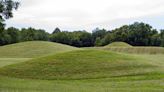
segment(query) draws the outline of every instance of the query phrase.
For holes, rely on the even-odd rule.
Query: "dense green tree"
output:
[[[151,36],[151,38],[149,46],[160,46],[161,45],[161,41],[160,36],[159,34],[153,34],[155,35]]]
[[[0,29],[4,27],[4,23],[2,22],[6,19],[10,19],[9,18],[13,17],[13,13],[12,13],[14,9],[17,9],[19,5],[19,2],[17,2],[10,0],[0,0]]]
[[[40,40],[45,41],[49,40],[49,33],[48,33],[44,30],[41,29],[37,30],[35,28],[35,36],[34,40]]]
[[[104,29],[95,28],[97,29],[93,30],[92,35],[92,36],[95,41],[97,37],[98,38],[99,37],[101,39],[105,36],[107,31]]]
[[[87,47],[94,46],[94,45],[91,33],[89,33],[85,31],[83,31],[80,36],[80,38],[79,36],[81,43],[82,41],[82,46],[80,47]]]
[[[13,17],[13,12],[12,14],[13,9],[17,9],[19,5],[19,2],[16,2],[12,0],[0,0],[0,16],[1,20],[8,19],[12,17]]]
[[[30,41],[34,40],[34,36],[35,36],[33,28],[29,28],[27,29],[23,28],[21,31],[21,41]]]
[[[38,30],[33,28],[29,28],[27,29],[23,28],[20,33],[21,33],[21,41],[30,41],[37,40],[41,40],[45,41],[49,39],[49,35],[46,31],[45,33],[45,30],[38,29]]]
[[[164,30],[160,30],[160,33],[161,45],[162,46],[164,47]]]
[[[125,25],[121,27],[112,31],[113,35],[112,33],[112,41],[119,41],[128,42],[128,38],[129,36],[130,30],[128,25]]]
[[[148,24],[136,22],[133,24],[129,25],[125,25],[112,31],[111,33],[106,35],[103,40],[103,44],[108,44],[115,41],[121,41],[126,42],[132,45],[137,46],[151,46],[149,45],[155,46],[159,44],[159,38],[158,40],[157,34],[158,36],[158,32],[156,30],[152,29],[152,27]],[[156,37],[157,37],[156,39],[155,37]],[[157,40],[158,42],[156,42]],[[154,41],[151,41],[152,40]]]
[[[2,45],[9,44],[11,40],[11,37],[10,36],[7,32],[6,33],[4,28],[5,24],[3,22],[6,20],[4,19],[8,19],[12,17],[13,17],[13,12],[12,14],[13,10],[13,9],[17,9],[19,5],[19,3],[11,0],[0,0],[0,45]]]
[[[56,42],[64,44],[66,44],[78,47],[82,47],[99,46],[103,46],[116,41],[121,41],[126,42],[132,45],[137,46],[164,46],[164,30],[161,30],[160,34],[157,30],[156,30],[152,28],[149,24],[141,23],[136,22],[136,23],[129,25],[125,25],[119,28],[117,28],[111,31],[107,31],[104,29],[98,29],[98,28],[91,33],[84,31],[86,30],[80,31],[75,31],[71,32],[65,31],[61,32],[58,28],[51,34],[48,33],[44,30],[32,28],[24,28],[20,30],[16,28],[12,27],[5,29],[3,28],[5,27],[0,28],[0,45],[2,45],[14,43],[21,41],[30,41],[39,40]]]
[[[12,27],[11,27],[7,29],[6,32],[10,37],[11,38],[10,43],[15,43],[20,41],[20,33],[19,29]]]
[[[5,30],[0,30],[0,45],[3,45],[10,44],[11,36],[10,38],[10,34],[9,36]]]
[[[92,35],[89,33],[85,31],[76,31],[72,32],[62,32],[56,33],[51,35],[50,39],[51,41],[61,43],[70,45],[78,47],[84,47],[93,46]]]
[[[95,42],[95,46],[102,46],[101,38],[99,37],[97,37]]]
[[[71,40],[71,43],[72,41],[71,45],[79,47],[86,47],[93,46],[92,35],[89,33],[85,31],[77,31],[73,32],[70,32],[71,36],[70,34],[71,38],[70,36]]]
[[[62,31],[57,27],[53,32],[52,34],[58,33]]]
[[[152,27],[150,25],[142,23],[135,22],[135,23],[129,26],[130,31],[129,34],[129,43],[136,46],[148,46],[149,44],[149,40],[152,34],[151,35]]]
[[[53,42],[56,42],[66,44],[70,44],[70,39],[69,32],[61,32],[53,34],[50,36],[50,40]]]
[[[115,38],[113,34],[111,33],[107,33],[103,39],[101,39],[101,45],[104,46],[109,44],[113,42],[114,42]]]

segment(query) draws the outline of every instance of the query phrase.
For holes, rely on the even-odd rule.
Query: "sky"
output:
[[[13,18],[6,21],[7,27],[11,27],[11,26],[19,28],[24,28],[33,27],[39,29],[44,29],[48,32],[52,32],[56,27],[58,27],[62,30],[66,31],[70,31],[85,30],[89,32],[98,27],[100,28],[104,28],[108,30],[114,29],[119,27],[125,24],[131,24],[135,22],[141,22],[148,23],[158,30],[160,29],[164,29],[164,0],[17,0],[15,1],[20,1],[21,4],[18,10],[14,12],[14,16]]]

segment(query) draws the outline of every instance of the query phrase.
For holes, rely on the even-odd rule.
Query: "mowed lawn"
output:
[[[79,48],[76,48],[55,43],[55,44],[51,43],[39,42],[29,42],[20,44],[22,43],[7,46],[7,47],[0,48],[0,71],[0,88],[0,92],[164,92],[164,54],[160,53],[147,53],[141,54],[135,53],[131,54],[114,52],[114,49],[112,53],[110,50],[105,51],[101,49],[97,50],[97,48],[85,48],[88,50],[79,50]],[[41,69],[47,69],[46,72],[41,74],[40,75],[38,67]],[[46,77],[46,73],[47,71],[51,75],[52,71],[52,77]],[[20,50],[16,51],[15,48],[20,48]],[[75,75],[76,73],[80,75],[77,76]],[[12,49],[16,52],[13,53]],[[21,72],[25,70],[27,72]],[[73,69],[78,70],[77,72]],[[36,48],[39,46],[41,48]],[[62,73],[67,73],[66,75]],[[126,43],[124,46],[126,47]],[[71,73],[69,76],[69,72]]]
[[[1,87],[0,90],[2,92],[163,92],[164,88],[164,80],[161,79],[157,77],[156,79],[154,75],[154,77],[150,79],[151,78],[146,79],[146,76],[136,76],[131,77],[113,78],[102,79],[84,80],[44,80],[27,80],[19,79],[7,78],[1,77],[0,80],[1,84],[0,82]]]
[[[164,92],[164,76],[163,74],[159,75],[160,74],[156,75],[151,75],[153,76],[147,75],[130,76],[118,77],[109,78],[91,79],[71,80],[45,80],[27,79],[22,79],[7,77],[1,76],[0,79],[0,92]],[[144,58],[144,61],[142,62],[149,62],[153,64],[155,64],[161,67],[162,68],[159,70],[163,71],[162,69],[164,69],[164,55],[133,55],[139,57]],[[8,65],[10,62],[11,64],[21,62],[20,60],[13,59],[13,63],[10,57]],[[0,65],[4,65],[6,63],[1,61],[3,61],[3,60],[1,59]],[[24,59],[22,60],[27,60],[25,59]]]

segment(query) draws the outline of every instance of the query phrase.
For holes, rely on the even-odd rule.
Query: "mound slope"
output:
[[[31,60],[27,62],[24,62],[17,64],[6,66],[0,69],[0,75],[19,78],[39,79],[49,79],[47,80],[56,79],[80,79],[99,78],[104,78],[118,76],[124,76],[139,75],[146,74],[152,72],[155,66],[151,64],[143,62],[142,60],[137,57],[135,57],[127,55],[110,52],[95,50],[77,50],[79,51],[74,51],[63,53],[58,54],[50,56],[40,58]]]
[[[61,44],[51,42],[39,41],[31,41],[27,42],[23,42],[10,45],[8,45],[0,47],[0,58],[9,58],[7,57],[14,58],[30,58],[35,57],[42,56],[54,53],[64,52],[69,51],[76,50],[77,48]]]
[[[123,42],[114,42],[110,44],[104,47],[133,47],[127,43]]]
[[[126,47],[121,48],[123,47],[115,47],[113,48],[102,48],[100,49],[106,50],[119,52],[126,53],[142,54],[164,54],[164,48],[162,47],[132,47],[134,48]]]

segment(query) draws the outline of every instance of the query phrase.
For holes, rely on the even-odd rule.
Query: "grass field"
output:
[[[69,50],[62,51],[62,52],[56,50],[49,55],[44,54],[38,55],[38,54],[34,57],[29,54],[28,57],[23,57],[25,56],[18,53],[18,58],[16,52],[15,56],[7,54],[3,55],[0,59],[0,92],[164,92],[164,54],[147,54],[149,53],[141,54],[137,53],[133,54],[124,53],[120,53],[108,50],[107,51],[97,48],[78,49],[73,47],[68,46]],[[3,50],[5,50],[6,47],[4,45]],[[46,45],[48,43],[41,42]],[[28,42],[24,43],[25,44],[30,43]],[[40,44],[40,42],[38,42],[36,43]],[[70,50],[69,48],[74,48]],[[2,56],[2,52],[0,50],[1,54]],[[56,45],[53,46],[56,47]]]

